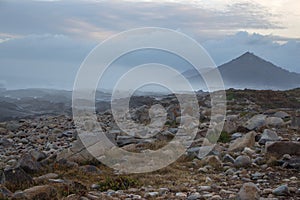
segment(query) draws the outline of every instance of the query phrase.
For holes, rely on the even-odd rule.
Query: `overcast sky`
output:
[[[87,55],[96,45],[114,34],[134,28],[154,26],[177,30],[190,36],[204,46],[217,65],[225,63],[247,51],[250,51],[263,58],[290,71],[300,72],[300,16],[299,12],[300,0],[191,0],[187,1],[179,0],[143,0],[139,1],[127,0],[37,0],[0,0],[0,85],[4,85],[9,88],[28,87],[52,87],[68,89],[72,87],[76,73],[81,63]],[[124,63],[128,64],[128,58]]]

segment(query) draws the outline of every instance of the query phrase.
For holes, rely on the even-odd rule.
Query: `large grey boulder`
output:
[[[258,115],[256,115],[249,119],[244,125],[244,127],[248,129],[249,130],[253,130],[261,127],[265,125],[266,121],[266,117],[268,116],[260,114]]]
[[[263,145],[267,142],[272,141],[276,141],[280,140],[280,139],[275,131],[269,130],[270,129],[265,129],[258,143],[261,145]]]

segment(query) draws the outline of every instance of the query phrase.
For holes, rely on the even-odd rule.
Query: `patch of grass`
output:
[[[99,190],[102,191],[106,191],[110,189],[117,191],[118,190],[126,190],[131,187],[135,187],[139,184],[137,180],[127,176],[118,176],[116,177],[106,177],[106,179],[105,180],[100,182],[99,185],[100,186]]]
[[[227,100],[230,101],[235,99],[235,97],[233,93],[228,93],[227,91]]]
[[[225,143],[231,142],[230,141],[231,138],[230,134],[224,131],[222,131],[218,140],[218,142]]]

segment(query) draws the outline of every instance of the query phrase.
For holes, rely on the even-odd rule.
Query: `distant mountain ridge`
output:
[[[247,52],[237,58],[230,61],[218,67],[220,73],[223,79],[226,88],[242,88],[283,90],[296,88],[300,87],[300,74],[294,72],[290,72],[267,61],[249,52]],[[202,77],[198,74],[194,75],[193,76],[191,71],[187,71],[182,74],[185,75],[189,74],[191,76],[185,76],[193,83],[197,83],[201,82],[200,86],[204,84]],[[212,73],[216,69],[203,73]]]

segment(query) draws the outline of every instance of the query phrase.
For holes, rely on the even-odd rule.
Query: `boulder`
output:
[[[39,162],[37,162],[37,160],[31,155],[27,153],[25,154],[23,154],[18,163],[18,167],[19,165],[25,172],[30,173],[36,173],[40,171],[41,170],[41,166]]]
[[[23,193],[26,199],[31,200],[57,200],[57,191],[54,187],[47,185],[43,185],[41,186],[37,186],[24,190]]]
[[[283,111],[280,111],[276,112],[273,116],[273,117],[277,117],[283,119],[289,118],[291,116],[289,114]]]
[[[213,156],[209,156],[204,159],[204,162],[209,165],[216,169],[220,169],[222,167],[222,163],[218,157],[219,156],[215,156],[211,155]]]
[[[287,185],[282,185],[280,186],[275,189],[274,189],[272,193],[276,196],[285,196],[289,195],[289,189]]]
[[[4,148],[8,148],[13,146],[13,143],[7,139],[5,138],[1,138],[0,141],[0,149],[1,147]]]
[[[253,183],[250,182],[248,183],[243,184],[243,185],[238,194],[237,197],[238,200],[258,200],[260,199],[260,195],[259,192],[260,192],[257,186]]]
[[[246,168],[251,166],[251,160],[249,156],[246,156],[243,155],[239,156],[235,159],[234,164],[234,166],[239,168],[241,167]]]
[[[46,158],[47,157],[45,153],[35,150],[31,150],[29,153],[36,161],[40,161]]]
[[[259,141],[257,142],[261,145],[263,145],[267,142],[272,141],[276,141],[280,140],[280,139],[275,131],[269,130],[270,129],[265,129]]]
[[[233,141],[233,143],[231,143],[228,150],[231,151],[240,151],[244,150],[245,147],[249,147],[250,148],[254,146],[255,142],[255,140],[256,132],[252,131],[248,133],[241,138],[239,138]]]
[[[267,142],[266,145],[266,151],[269,155],[270,154],[278,156],[281,156],[285,154],[294,155],[300,156],[300,142],[286,141],[278,141],[276,142]]]
[[[270,126],[279,127],[283,125],[284,123],[283,119],[282,119],[278,117],[270,117],[266,118],[266,125]]]
[[[33,185],[34,183],[34,182],[31,176],[26,173],[22,168],[18,167],[17,168],[13,168],[9,169],[3,171],[1,177],[1,183],[9,189],[12,190],[18,190],[27,188]]]
[[[258,114],[260,115],[256,115],[249,119],[244,125],[244,127],[248,129],[248,130],[252,130],[257,129],[265,125],[266,121],[266,115]]]

